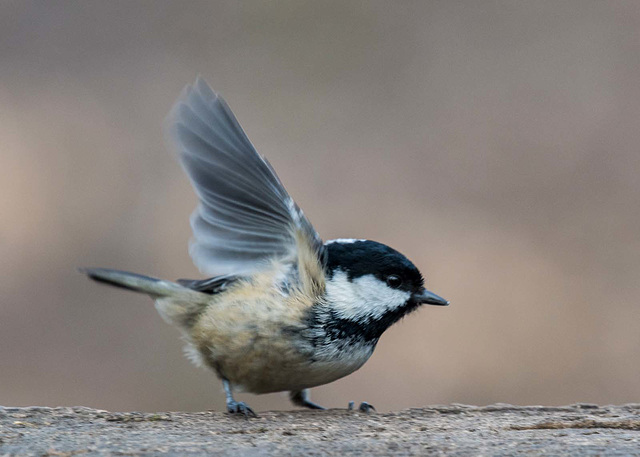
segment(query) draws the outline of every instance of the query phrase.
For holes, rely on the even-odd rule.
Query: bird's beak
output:
[[[418,292],[413,295],[414,300],[421,304],[425,304],[441,306],[448,306],[450,302],[443,298],[423,288]]]

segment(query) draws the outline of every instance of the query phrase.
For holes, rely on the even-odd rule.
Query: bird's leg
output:
[[[226,397],[226,404],[228,413],[233,414],[243,414],[247,418],[250,416],[257,417],[256,413],[246,404],[243,402],[237,402],[233,397],[230,382],[226,379],[222,380],[225,391]]]
[[[375,407],[367,402],[362,402],[359,407],[358,409],[360,412],[369,413],[372,411],[376,411]],[[348,405],[348,410],[350,411],[354,410],[355,404],[353,401],[350,401]]]
[[[309,389],[305,389],[300,391],[291,391],[289,395],[290,399],[295,405],[312,409],[324,410],[327,409],[317,404],[310,401]]]

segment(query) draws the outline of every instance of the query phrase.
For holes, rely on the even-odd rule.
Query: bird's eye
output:
[[[395,289],[399,288],[402,284],[402,279],[399,277],[395,275],[390,275],[386,278],[386,282],[388,286]]]

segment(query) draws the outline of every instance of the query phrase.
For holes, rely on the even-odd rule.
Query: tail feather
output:
[[[133,273],[124,271],[101,268],[81,268],[79,271],[86,274],[92,279],[98,282],[137,292],[145,293],[153,297],[165,297],[192,293],[194,292],[176,283]]]
[[[191,328],[198,317],[206,307],[210,299],[211,295],[194,290],[174,282],[158,279],[124,271],[100,268],[83,268],[79,270],[96,281],[132,291],[144,293],[156,300],[155,307],[165,321],[178,327],[185,331]]]

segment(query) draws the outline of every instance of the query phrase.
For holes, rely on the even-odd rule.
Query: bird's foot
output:
[[[298,391],[290,391],[290,399],[295,405],[311,409],[320,410],[326,410],[326,408],[311,401],[310,402],[309,389],[306,389]]]
[[[369,413],[372,411],[376,411],[375,407],[367,402],[362,402],[357,410],[364,413]],[[351,401],[350,401],[348,405],[348,409],[349,411],[353,411],[355,407],[355,402]]]
[[[245,418],[254,417],[258,417],[256,413],[244,402],[228,401],[227,404],[227,410],[229,414],[236,415],[242,414]]]
[[[322,406],[307,400],[299,405],[310,409],[321,410],[326,410],[326,408]]]

